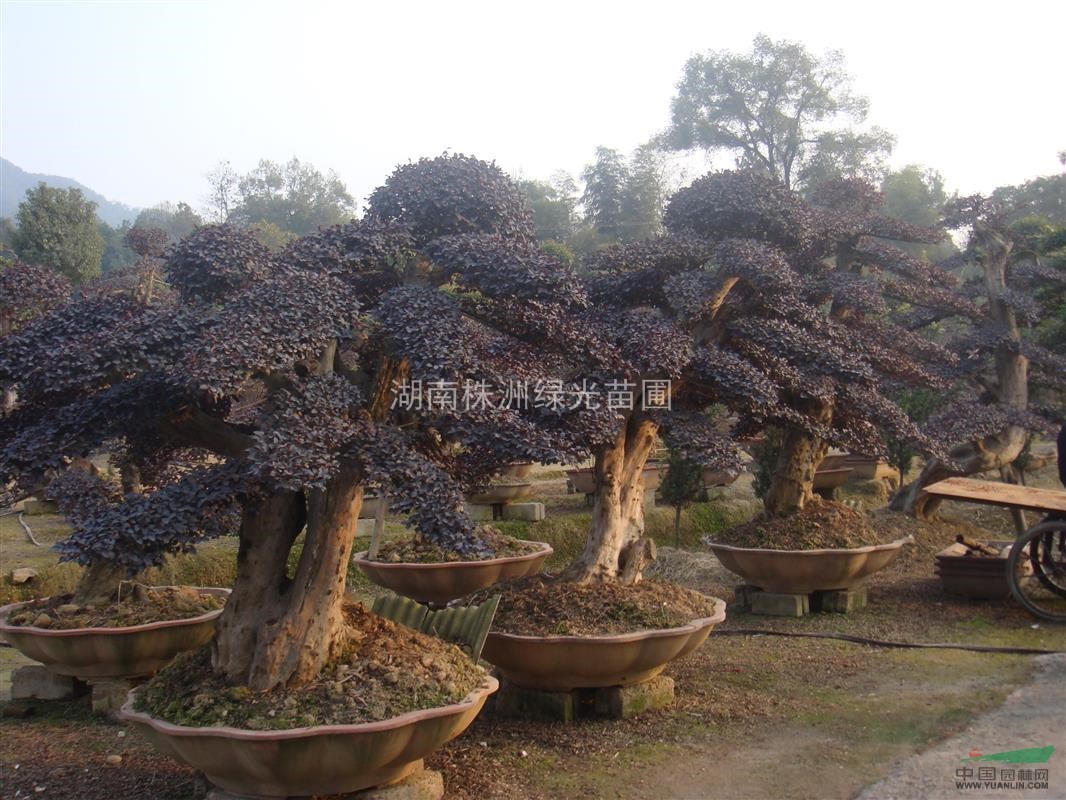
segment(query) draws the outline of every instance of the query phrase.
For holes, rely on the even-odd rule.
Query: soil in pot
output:
[[[504,633],[528,636],[570,635],[575,636],[611,635],[684,626],[696,619],[712,616],[716,611],[713,599],[674,584],[643,581],[634,585],[610,584],[578,584],[554,581],[542,574],[490,587],[472,595],[471,603],[477,603],[495,594],[502,595],[492,629]]]
[[[800,511],[787,517],[771,518],[761,516],[749,522],[722,530],[713,537],[714,543],[743,548],[782,550],[847,549],[886,543],[885,535],[874,527],[867,515],[840,503],[829,501],[811,502]]]
[[[461,554],[415,536],[383,543],[379,549],[377,561],[388,563],[417,563],[424,564],[463,561],[475,561],[496,558],[524,556],[539,551],[541,544],[522,540],[506,535],[493,526],[483,525],[476,529],[475,534],[490,552],[487,556],[481,557],[469,554]]]
[[[125,587],[122,596],[111,603],[87,606],[72,604],[72,594],[57,596],[35,601],[6,621],[13,626],[65,630],[94,628],[120,628],[171,620],[194,618],[222,608],[226,600],[225,596],[203,593],[192,587],[147,587],[141,584]]]
[[[254,730],[280,730],[323,725],[358,724],[388,719],[410,712],[458,703],[484,681],[484,673],[458,647],[369,613],[363,606],[349,604],[343,609],[353,645],[311,683],[293,688],[280,687],[262,694],[241,686],[230,686],[211,669],[209,646],[182,655],[139,689],[136,709],[174,724],[197,727],[224,726]]]

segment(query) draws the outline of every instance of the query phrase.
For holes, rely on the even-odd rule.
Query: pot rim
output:
[[[626,643],[645,639],[670,637],[685,633],[693,633],[705,627],[722,623],[726,617],[726,602],[719,598],[709,598],[715,600],[715,612],[710,616],[695,619],[684,625],[670,628],[644,630],[621,634],[585,635],[554,635],[542,636],[511,634],[493,629],[489,631],[489,635],[517,642],[534,642],[572,644],[592,642],[601,643]]]
[[[837,555],[855,555],[897,549],[901,548],[904,544],[913,543],[914,537],[909,535],[889,543],[852,548],[829,548],[802,550],[779,550],[767,548],[745,548],[709,542],[705,544],[711,551],[718,550],[747,554],[773,554],[795,556],[814,556],[830,554]]]
[[[376,569],[431,569],[454,568],[460,566],[470,567],[511,563],[528,560],[543,556],[548,558],[554,551],[551,545],[545,542],[533,542],[529,543],[539,545],[540,549],[523,555],[471,561],[455,561],[424,563],[416,562],[386,562],[369,560],[366,556],[369,551],[361,551],[352,556],[352,560],[359,565],[367,565]]]
[[[251,741],[287,740],[319,736],[376,733],[395,729],[433,718],[455,715],[479,703],[498,689],[499,681],[480,666],[485,679],[459,702],[433,708],[407,712],[398,716],[374,722],[314,726],[267,731],[257,731],[226,726],[197,727],[178,725],[155,717],[146,712],[134,710],[133,704],[142,687],[132,688],[119,712],[119,717],[126,721],[144,724],[160,733],[176,737],[215,737]]]
[[[220,616],[225,607],[197,616],[180,619],[174,619],[123,627],[97,627],[62,629],[49,629],[30,626],[16,626],[7,624],[7,620],[11,613],[18,608],[43,600],[47,601],[50,597],[16,602],[0,607],[0,633],[25,634],[46,637],[83,637],[97,635],[110,635],[133,634],[154,630],[200,623],[212,620]],[[200,593],[229,596],[232,590],[224,587],[189,587],[198,589]],[[149,589],[180,588],[173,586],[154,586]]]

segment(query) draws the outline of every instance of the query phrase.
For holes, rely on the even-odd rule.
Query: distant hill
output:
[[[14,218],[19,204],[23,201],[26,191],[35,187],[41,182],[56,188],[79,188],[85,197],[97,203],[97,215],[111,226],[116,227],[125,220],[133,221],[140,210],[108,199],[73,179],[59,176],[31,173],[27,172],[6,159],[0,158],[0,217]]]

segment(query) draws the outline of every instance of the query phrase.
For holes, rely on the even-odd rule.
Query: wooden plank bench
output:
[[[1038,488],[977,479],[954,477],[932,484],[925,488],[924,492],[941,498],[1041,513],[1066,513],[1066,491]]]

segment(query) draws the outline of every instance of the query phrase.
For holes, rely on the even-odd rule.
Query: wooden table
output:
[[[1043,513],[1066,512],[1066,491],[1029,487],[992,481],[955,477],[932,484],[923,490],[928,494],[948,499]]]

